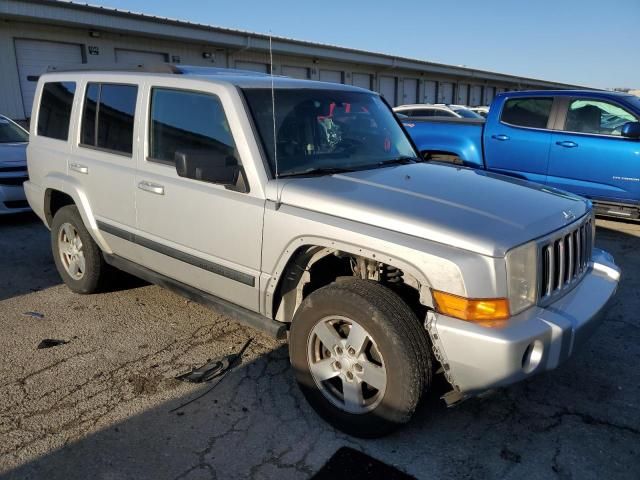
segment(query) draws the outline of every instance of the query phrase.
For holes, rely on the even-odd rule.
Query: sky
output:
[[[447,2],[427,0],[274,0],[268,1],[222,0],[86,0],[87,3],[224,27],[330,44],[455,65],[600,88],[624,87],[640,89],[640,49],[638,43],[638,29],[640,25],[640,0],[451,0]]]

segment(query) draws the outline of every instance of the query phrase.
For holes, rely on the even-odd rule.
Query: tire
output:
[[[390,433],[410,420],[424,392],[431,384],[432,361],[427,334],[414,313],[397,294],[377,283],[358,279],[347,279],[329,285],[315,291],[306,297],[295,314],[290,331],[289,347],[290,357],[296,379],[305,397],[316,412],[326,421],[339,430],[356,437],[375,438]],[[364,338],[363,329],[368,339],[363,343],[351,339]]]
[[[75,293],[86,294],[94,293],[100,290],[105,286],[107,274],[107,268],[101,251],[85,227],[76,205],[68,205],[59,209],[53,218],[51,230],[51,246],[55,264],[58,271],[65,284]],[[77,271],[73,266],[74,260],[79,267]],[[79,238],[79,242],[73,239]],[[71,244],[72,250],[68,250]]]

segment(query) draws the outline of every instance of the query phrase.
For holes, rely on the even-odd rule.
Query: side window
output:
[[[622,127],[625,123],[638,121],[634,115],[630,113],[618,106],[609,102],[583,99],[572,100],[569,106],[564,130],[574,132],[599,134],[620,136]]]
[[[501,116],[501,121],[513,125],[534,128],[547,128],[547,124],[549,119],[553,102],[553,98],[513,98],[507,100],[504,105]]]
[[[439,109],[437,110],[433,110],[433,116],[440,117],[455,117],[457,116],[453,113],[447,110],[443,109]]]
[[[68,137],[72,105],[76,88],[75,82],[46,82],[43,87],[40,102],[37,126],[37,135],[66,141]]]
[[[210,94],[161,88],[152,88],[151,103],[149,151],[149,160],[175,164],[175,152],[194,153],[205,159],[208,153],[213,152],[238,158],[234,141],[220,100],[215,96]]]
[[[137,93],[137,86],[101,83],[89,83],[86,90],[82,121],[81,136],[81,145],[91,146],[119,153],[132,155],[134,117]]]

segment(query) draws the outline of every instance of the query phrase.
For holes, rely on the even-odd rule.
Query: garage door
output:
[[[235,61],[235,68],[238,69],[263,73],[269,73],[268,65],[263,63],[243,61]]]
[[[371,75],[364,73],[352,73],[352,81],[353,85],[359,87],[371,90],[372,86]]]
[[[309,69],[305,67],[283,66],[282,69],[282,75],[290,77],[300,79],[309,79]]]
[[[424,103],[437,103],[436,93],[437,89],[436,88],[436,81],[424,81]]]
[[[157,52],[144,51],[121,49],[115,49],[115,55],[116,63],[121,63],[131,65],[147,65],[168,62],[168,54]]]
[[[38,78],[42,73],[46,72],[49,66],[64,67],[77,65],[83,63],[82,45],[54,42],[19,39],[15,39],[15,45],[16,57],[25,116],[30,118],[32,105]]]
[[[396,78],[392,77],[380,76],[380,87],[379,92],[391,106],[396,106]]]
[[[495,95],[495,87],[485,87],[484,104],[485,105],[490,105]]]
[[[453,84],[446,82],[442,82],[439,84],[438,95],[438,102],[441,103],[449,104],[453,103]]]
[[[403,84],[403,95],[402,104],[416,104],[418,96],[418,79],[404,79]]]
[[[467,105],[468,101],[468,97],[469,85],[467,84],[459,84],[457,89],[458,93],[457,98],[457,103],[463,105]]]
[[[482,104],[482,87],[478,85],[473,85],[470,90],[470,100],[469,105],[472,106],[478,106]]]
[[[319,75],[319,79],[320,81],[336,83],[343,83],[343,72],[339,71],[327,70],[320,70]]]

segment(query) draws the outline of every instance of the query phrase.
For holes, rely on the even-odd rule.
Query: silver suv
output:
[[[60,72],[43,75],[38,82],[28,154],[29,181],[24,184],[30,205],[51,230],[53,254],[61,277],[73,291],[88,294],[101,288],[110,267],[121,269],[215,307],[241,321],[281,338],[288,336],[292,371],[311,406],[332,425],[355,436],[377,437],[408,421],[435,375],[444,374],[452,390],[444,397],[449,403],[553,369],[569,357],[599,324],[600,314],[617,289],[620,273],[610,255],[593,247],[595,227],[590,202],[566,193],[513,179],[469,169],[423,162],[388,105],[375,93],[354,87],[232,71],[167,66],[163,72],[92,71]]]

